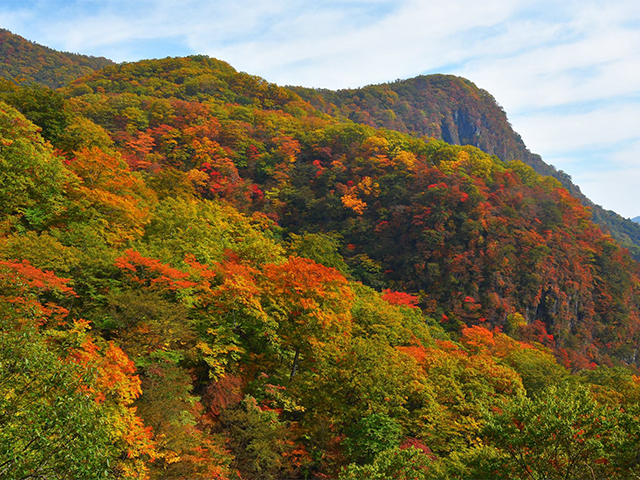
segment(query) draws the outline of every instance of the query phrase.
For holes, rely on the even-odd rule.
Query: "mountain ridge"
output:
[[[514,131],[504,110],[490,93],[476,86],[471,80],[453,75],[431,74],[385,83],[368,85],[360,88],[332,90],[301,87],[290,87],[317,108],[327,113],[349,119],[358,123],[395,130],[413,135],[440,138],[448,143],[460,145],[472,145],[505,161],[520,160],[534,168],[539,173],[557,178],[566,189],[584,205],[591,209],[594,220],[608,231],[640,260],[640,226],[614,212],[596,204],[584,195],[568,174],[544,162],[541,156],[530,151],[518,133]]]
[[[158,480],[393,479],[628,478],[640,472],[640,359],[640,263],[595,224],[586,208],[553,177],[543,176],[521,161],[504,161],[477,148],[366,125],[324,113],[294,92],[204,55],[118,64],[95,71],[55,91],[41,86],[0,82],[0,366],[0,407],[5,425],[0,430],[0,477],[13,479],[33,477]],[[454,135],[455,117],[451,114],[448,135]]]
[[[475,146],[488,153],[497,155],[503,161],[518,159],[531,166],[540,174],[552,176],[592,211],[593,219],[628,249],[636,259],[640,261],[640,225],[594,203],[584,195],[568,174],[545,163],[541,157],[529,150],[518,133],[513,130],[503,109],[489,92],[479,88],[470,80],[453,75],[433,74],[385,83],[368,85],[360,88],[333,90],[291,86],[283,88],[289,88],[320,110],[328,114],[342,116],[358,123],[395,130],[406,133],[444,139],[447,143]],[[4,29],[0,29],[0,56],[8,59],[0,68],[0,76],[13,81],[22,79],[42,84],[52,88],[58,88],[93,71],[116,63],[108,59],[58,51],[25,39]],[[18,61],[10,61],[17,50]],[[11,68],[16,62],[20,67]],[[422,93],[415,87],[422,87]]]

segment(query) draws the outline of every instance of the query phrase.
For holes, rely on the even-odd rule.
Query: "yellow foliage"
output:
[[[463,171],[474,176],[486,179],[490,177],[496,166],[493,159],[489,156],[477,150],[473,149],[470,151],[462,149],[456,154],[456,160],[444,162],[440,163],[440,168],[444,173],[449,174],[460,171]]]
[[[206,172],[197,169],[193,169],[187,172],[187,179],[192,183],[194,187],[198,188],[199,187],[203,187],[208,183],[209,177]]]
[[[362,180],[358,185],[358,189],[365,195],[374,196],[378,196],[380,192],[379,183],[373,181],[371,177],[365,176]],[[344,204],[344,199],[343,202]],[[366,203],[365,206],[366,208]]]
[[[378,136],[370,137],[363,142],[361,147],[363,154],[368,156],[385,155],[389,154],[389,143],[387,139],[383,137]]]
[[[349,208],[359,215],[363,214],[367,206],[365,202],[359,199],[356,195],[351,193],[346,193],[348,194],[343,195],[341,199],[343,205],[347,208]]]
[[[411,170],[414,166],[417,160],[416,156],[412,152],[401,151],[395,155],[395,159],[399,164],[404,165],[407,169]]]

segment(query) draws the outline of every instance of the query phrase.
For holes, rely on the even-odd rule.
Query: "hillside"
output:
[[[546,164],[539,155],[530,152],[520,137],[512,128],[505,113],[489,93],[477,87],[469,80],[451,75],[430,75],[378,85],[372,85],[359,89],[331,90],[290,87],[305,100],[323,112],[377,128],[385,128],[414,135],[437,138],[454,145],[472,145],[504,161],[519,160],[531,166],[539,173],[557,178],[569,192],[591,210],[593,219],[630,251],[636,260],[640,260],[640,226],[594,203],[585,196],[566,173]],[[0,29],[0,57],[5,60],[0,67],[0,77],[13,81],[27,81],[57,89],[91,72],[114,63],[108,59],[56,51],[29,41],[6,30]]]
[[[114,63],[110,60],[102,57],[96,57],[64,52],[60,52],[27,40],[4,29],[0,30],[0,77],[17,82],[33,82],[53,88],[57,88],[98,69]]]
[[[204,198],[225,200],[245,213],[259,212],[276,221],[285,234],[321,233],[336,237],[346,270],[353,278],[380,290],[388,288],[416,294],[427,314],[447,320],[453,330],[464,324],[486,324],[506,329],[509,316],[519,313],[526,323],[553,336],[549,347],[568,352],[576,365],[607,362],[636,363],[635,346],[640,338],[636,263],[590,221],[588,212],[553,179],[539,176],[522,162],[503,162],[473,147],[455,147],[441,141],[421,140],[389,130],[378,130],[325,115],[289,90],[236,70],[226,63],[205,57],[191,57],[109,66],[50,96],[53,101],[67,96],[67,108],[50,109],[49,117],[35,119],[46,126],[62,109],[76,116],[76,120],[65,120],[55,136],[51,127],[42,131],[55,146],[64,151],[109,145],[119,151],[132,169],[154,175],[183,172]],[[15,92],[5,97],[19,106],[21,97]],[[95,124],[90,128],[80,121],[83,117]],[[71,135],[82,139],[72,143]]]
[[[521,161],[506,162],[479,149],[356,123],[320,110],[294,92],[202,55],[105,66],[55,91],[40,86],[3,83],[0,92],[0,388],[0,478],[185,480],[298,479],[380,480],[393,479],[632,478],[640,472],[640,381],[640,267],[624,248],[592,222],[588,211],[553,178],[541,176]]]
[[[635,259],[640,259],[640,226],[622,217],[613,211],[607,210],[589,200],[572,181],[570,176],[545,163],[541,157],[531,152],[511,126],[504,111],[489,92],[479,88],[469,80],[451,75],[429,75],[356,89],[330,90],[293,87],[295,91],[321,111],[362,124],[407,133],[419,137],[423,136],[441,139],[448,143],[458,145],[472,145],[504,161],[519,160],[534,168],[539,173],[557,178],[566,189],[592,211],[593,219],[634,254]]]

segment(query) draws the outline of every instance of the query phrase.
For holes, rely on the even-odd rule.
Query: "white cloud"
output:
[[[539,152],[545,152],[549,155],[556,155],[560,153],[592,147],[600,147],[640,138],[640,124],[637,120],[640,116],[640,102],[635,103],[607,105],[594,110],[582,113],[541,113],[523,114],[512,120],[516,130],[526,132],[528,142],[536,146]]]
[[[638,193],[640,190],[640,167],[636,167],[617,170],[606,172],[588,172],[575,177],[574,181],[578,181],[582,191],[597,204],[601,205],[608,209],[613,210],[625,217],[632,218],[640,215],[640,206],[638,202]]]

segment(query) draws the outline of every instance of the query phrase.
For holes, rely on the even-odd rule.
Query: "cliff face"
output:
[[[640,225],[624,218],[595,204],[584,195],[568,174],[545,163],[541,157],[528,149],[519,134],[513,130],[504,111],[490,93],[479,88],[469,80],[454,75],[439,75],[419,76],[386,84],[368,86],[358,89],[347,89],[335,91],[320,89],[316,90],[297,87],[293,89],[311,103],[325,112],[371,126],[386,128],[414,135],[438,138],[453,144],[474,146],[505,161],[517,159],[531,166],[540,174],[555,177],[574,196],[592,210],[593,219],[632,252],[636,259],[640,259]]]

